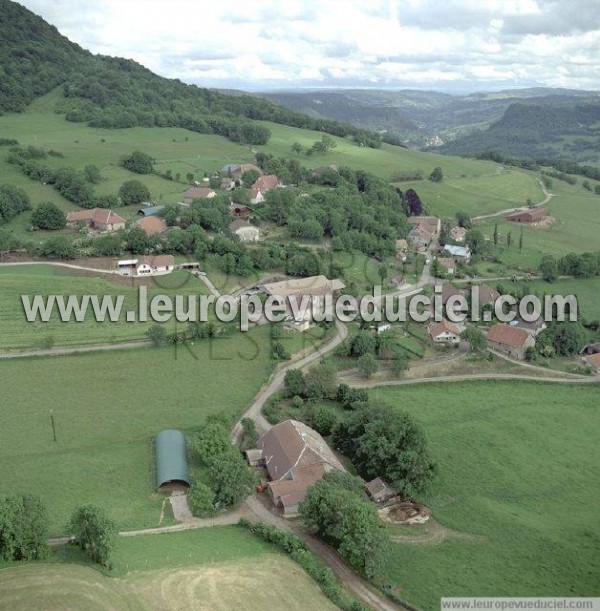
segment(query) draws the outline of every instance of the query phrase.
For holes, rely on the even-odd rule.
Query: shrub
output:
[[[66,218],[64,213],[52,202],[43,202],[34,209],[31,219],[33,226],[39,229],[52,230],[56,230],[64,228],[66,225]]]

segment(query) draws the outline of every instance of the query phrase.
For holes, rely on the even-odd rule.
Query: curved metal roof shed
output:
[[[166,489],[183,485],[190,486],[190,481],[189,470],[187,461],[185,437],[180,430],[167,429],[160,432],[156,438],[156,476],[157,486],[162,489]]]

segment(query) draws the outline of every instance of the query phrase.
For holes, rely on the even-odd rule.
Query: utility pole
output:
[[[53,410],[51,408],[50,413],[50,418],[54,442],[57,442],[56,430],[55,426],[55,422],[53,414]]]

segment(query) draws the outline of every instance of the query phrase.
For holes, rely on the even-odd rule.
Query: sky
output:
[[[329,88],[426,89],[454,93],[536,86],[600,89],[600,0],[366,0],[359,2],[352,0],[243,0],[21,0],[24,5],[57,27],[62,34],[93,52],[134,59],[160,75],[203,86],[258,91],[306,88]]]

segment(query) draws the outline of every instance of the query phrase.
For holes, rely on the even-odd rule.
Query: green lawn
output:
[[[162,499],[154,490],[153,437],[164,428],[172,427],[187,430],[200,425],[208,414],[217,413],[233,416],[242,413],[272,369],[267,327],[260,327],[243,334],[239,333],[221,339],[200,341],[189,348],[153,348],[95,353],[58,357],[0,361],[0,379],[5,381],[0,409],[2,424],[0,431],[0,492],[29,492],[41,495],[50,512],[53,534],[62,532],[71,510],[79,503],[93,503],[106,507],[121,528],[157,526]],[[52,440],[50,409],[55,414],[58,443]]]
[[[600,414],[598,410],[598,386],[573,386],[536,383],[491,381],[373,389],[370,396],[408,411],[424,426],[430,439],[431,451],[439,466],[439,475],[430,494],[423,499],[432,509],[436,519],[443,525],[473,538],[450,538],[434,545],[396,544],[387,566],[387,579],[402,588],[402,597],[424,609],[438,609],[440,596],[596,596],[600,595],[598,543],[600,539],[600,524],[597,519],[600,492],[596,469],[600,461]]]
[[[28,295],[32,300],[34,295],[62,295],[66,298],[70,295],[98,295],[100,300],[106,295],[114,296],[125,295],[123,311],[138,309],[138,288],[116,283],[108,278],[79,275],[78,271],[44,265],[13,267],[0,267],[0,280],[2,287],[0,294],[0,348],[28,348],[43,347],[52,341],[57,346],[102,343],[112,343],[145,338],[145,332],[155,322],[126,322],[124,313],[118,322],[96,322],[91,312],[83,322],[61,322],[56,311],[48,322],[27,322],[20,295]],[[170,275],[149,280],[148,297],[163,294],[173,297],[177,294],[198,296],[207,293],[206,285],[188,272],[175,272]],[[169,331],[176,329],[174,321],[166,324]],[[184,322],[179,327],[186,327]]]

